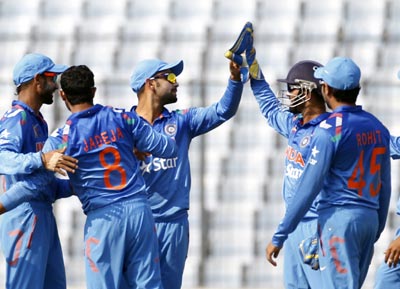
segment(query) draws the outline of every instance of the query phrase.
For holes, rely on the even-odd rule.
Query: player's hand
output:
[[[66,172],[74,173],[76,171],[74,170],[78,168],[77,162],[78,164],[78,160],[70,156],[64,155],[66,148],[62,148],[64,149],[60,149],[47,152],[42,154],[42,161],[45,168],[50,171],[56,172],[64,176],[67,176]]]
[[[277,247],[270,242],[267,247],[266,250],[266,257],[267,261],[271,263],[273,266],[277,266],[277,264],[274,259],[277,258],[281,249],[282,248]]]
[[[4,207],[2,203],[0,203],[0,215],[6,212],[7,211],[5,207]]]
[[[385,264],[386,262],[389,267],[396,267],[399,262],[400,254],[400,237],[397,238],[391,242],[389,246],[385,252]]]
[[[231,76],[229,77],[233,80],[237,81],[241,81],[241,66],[238,64],[232,61],[230,61],[230,65],[229,65]]]
[[[151,153],[147,152],[142,152],[138,150],[135,147],[134,149],[134,153],[137,159],[141,161],[145,161],[146,157],[151,155]]]

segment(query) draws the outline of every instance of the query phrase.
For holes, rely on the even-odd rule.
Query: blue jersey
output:
[[[220,101],[210,106],[193,108],[183,110],[169,111],[165,108],[161,115],[154,121],[153,128],[157,131],[163,134],[174,138],[178,146],[178,155],[173,158],[161,158],[152,156],[148,157],[142,162],[140,167],[146,183],[146,187],[149,194],[149,199],[153,214],[156,221],[167,221],[186,216],[189,206],[191,179],[189,156],[189,147],[192,139],[217,127],[232,117],[236,113],[241,97],[243,86],[242,82],[237,82],[230,80],[226,91]],[[134,106],[132,110],[137,109]]]
[[[317,126],[325,119],[329,116],[329,113],[324,113],[304,124],[301,114],[292,114],[289,110],[281,108],[280,103],[270,88],[269,84],[263,80],[259,80],[251,79],[251,86],[262,113],[268,121],[269,125],[288,140],[288,145],[285,152],[285,168],[283,184],[283,198],[287,207],[295,198],[296,186],[305,169],[306,165],[312,158],[312,152],[311,141],[314,136],[314,132]],[[304,217],[305,218],[317,218],[316,210],[318,199],[316,199]]]
[[[162,157],[176,157],[176,146],[173,140],[154,132],[149,124],[139,117],[136,113],[128,112],[100,105],[96,105],[88,109],[71,115],[68,119],[64,127],[55,131],[46,143],[53,148],[67,146],[66,154],[78,159],[78,168],[74,174],[69,174],[75,193],[80,199],[84,213],[120,201],[132,199],[137,195],[146,196],[145,184],[139,169],[139,163],[133,153],[134,148]]]
[[[287,209],[286,213],[275,234],[272,241],[275,246],[281,247],[288,234],[292,232],[306,212],[320,191],[320,197],[318,211],[328,208],[353,205],[363,208],[377,210],[379,221],[377,239],[385,226],[391,191],[390,158],[389,146],[390,136],[388,131],[381,122],[369,113],[362,110],[361,106],[341,106],[333,111],[329,118],[323,121],[315,130],[310,144],[312,148],[312,156],[308,162],[296,189],[295,202],[291,202]]]
[[[31,108],[24,103],[19,101],[13,101],[12,108],[5,113],[0,123],[0,158],[2,161],[0,168],[0,174],[4,174],[3,183],[4,190],[8,190],[17,182],[22,182],[20,185],[23,190],[13,189],[17,194],[12,193],[4,194],[1,198],[2,203],[8,210],[13,208],[23,201],[36,200],[52,203],[58,198],[70,196],[72,192],[66,182],[57,182],[52,173],[45,170],[42,163],[41,155],[44,144],[48,136],[48,127],[40,112],[36,114]],[[41,189],[40,193],[36,191],[39,187]],[[48,186],[42,186],[45,182]],[[35,172],[33,176],[28,175]]]
[[[391,158],[396,160],[399,159],[400,159],[400,137],[398,136],[391,136],[390,148],[390,152]],[[397,203],[397,209],[396,213],[399,215],[400,215],[400,197]]]

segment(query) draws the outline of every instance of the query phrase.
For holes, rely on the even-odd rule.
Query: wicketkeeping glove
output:
[[[299,251],[302,259],[304,263],[308,265],[314,270],[318,270],[319,268],[319,257],[318,253],[319,245],[319,239],[317,235],[314,235],[310,237],[305,239],[300,243],[299,247]]]
[[[241,77],[243,83],[247,82],[249,78],[249,67],[246,61],[245,51],[249,46],[252,41],[253,28],[251,22],[247,22],[244,26],[240,34],[235,42],[231,48],[225,53],[225,57],[233,61],[241,66]]]

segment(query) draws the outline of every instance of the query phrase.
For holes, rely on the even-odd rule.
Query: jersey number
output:
[[[366,186],[366,182],[364,179],[365,172],[364,165],[364,150],[362,150],[357,163],[353,171],[351,176],[348,181],[348,187],[351,189],[357,189],[359,197],[363,195],[363,190]],[[378,147],[373,149],[372,155],[369,166],[369,172],[373,177],[376,173],[380,173],[381,164],[377,161],[377,156],[385,153],[387,148],[382,147]],[[372,183],[369,185],[369,190],[371,197],[377,196],[381,188],[381,179],[379,174],[377,180],[377,184],[376,189]]]
[[[121,157],[119,152],[116,148],[110,147],[107,148],[103,150],[102,150],[99,156],[101,165],[106,169],[104,173],[104,177],[105,185],[106,187],[111,189],[118,190],[124,188],[126,185],[127,178],[125,169],[121,166],[120,165]],[[110,180],[111,178],[111,173],[113,172],[117,172],[120,174],[121,178],[120,183],[117,185],[113,185]],[[111,164],[106,161],[106,155],[108,154],[112,154],[114,158],[114,160]]]

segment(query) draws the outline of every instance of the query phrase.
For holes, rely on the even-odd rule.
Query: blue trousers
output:
[[[187,258],[189,243],[189,225],[187,216],[185,216],[179,220],[175,220],[172,222],[156,222],[156,226],[159,245],[160,253],[160,264],[163,287],[166,289],[180,289],[182,285],[182,278],[184,270],[186,258]]]
[[[6,260],[6,281],[5,288],[10,289],[66,289],[66,278],[63,257],[55,219],[52,210],[51,204],[36,202],[22,204],[16,208],[2,215],[0,226],[0,244]]]
[[[151,210],[146,197],[114,203],[102,208],[89,212],[87,216],[84,233],[86,278],[88,289],[103,289],[138,288],[155,289],[162,288],[160,270],[158,247],[154,221]]]
[[[304,264],[299,252],[299,243],[306,238],[315,235],[318,229],[318,223],[317,218],[301,221],[295,230],[288,237],[284,246],[284,285],[286,289],[316,289],[321,287],[321,276],[319,270],[313,270],[308,264]]]

